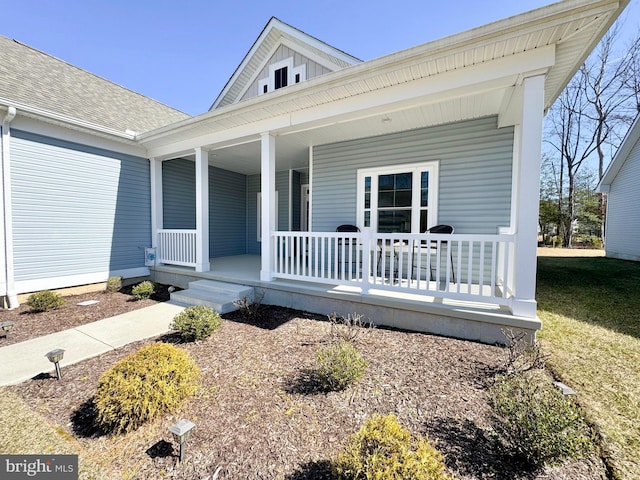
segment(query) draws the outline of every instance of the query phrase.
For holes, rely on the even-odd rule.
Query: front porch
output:
[[[207,279],[255,287],[256,297],[262,303],[329,315],[335,312],[341,315],[357,313],[365,316],[378,325],[468,339],[488,343],[504,343],[503,329],[524,330],[533,337],[541,325],[538,319],[514,315],[508,306],[497,303],[488,296],[462,299],[454,294],[463,287],[450,279],[437,282],[424,279],[420,282],[424,291],[415,291],[418,281],[405,278],[394,281],[392,277],[399,274],[389,263],[395,256],[391,254],[381,258],[381,274],[371,278],[369,288],[365,291],[355,280],[355,275],[350,279],[351,274],[345,271],[346,263],[354,259],[348,255],[338,276],[348,278],[332,280],[327,275],[324,280],[312,281],[281,276],[270,281],[261,280],[261,257],[256,255],[242,255],[210,259],[210,271],[196,272],[193,268],[176,265],[158,265],[152,269],[152,277],[155,281],[187,288],[190,281]],[[471,283],[472,291],[489,293],[491,286]],[[431,294],[427,293],[426,288],[432,288]]]

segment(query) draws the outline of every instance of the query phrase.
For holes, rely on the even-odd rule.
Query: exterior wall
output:
[[[514,131],[512,127],[498,129],[496,116],[481,119],[314,147],[313,198],[312,231],[334,231],[339,224],[356,224],[357,213],[356,202],[357,169],[429,161],[439,161],[439,177],[438,222],[455,226],[455,233],[496,234],[499,228],[510,224],[510,204],[512,180],[512,159]]]
[[[257,198],[261,188],[260,179],[260,175],[253,175],[248,177],[247,182],[247,254],[260,255],[261,251],[261,242],[258,241],[257,219],[258,211],[258,203]],[[278,171],[276,175],[277,213],[278,218],[276,225],[276,230],[288,230],[289,171]]]
[[[294,68],[300,65],[306,64],[306,78],[307,80],[330,72],[330,70],[323,66],[298,53],[283,45],[281,45],[270,59],[243,96],[242,100],[258,96],[258,82],[269,76],[269,65],[273,64],[291,57],[293,57],[293,64]]]
[[[606,233],[606,257],[640,261],[640,243],[638,239],[640,235],[640,211],[638,207],[640,203],[640,191],[638,179],[640,179],[640,138],[639,138],[613,181],[612,181],[608,197]]]
[[[242,254],[246,254],[246,176],[209,166],[209,205],[210,239],[209,246],[211,258]],[[196,200],[195,191],[195,163],[185,159],[176,159],[163,162],[163,224],[165,229],[195,229],[196,224],[195,211]]]
[[[246,254],[246,176],[244,175],[213,167],[209,167],[209,176],[210,254],[211,258],[233,255]]]
[[[149,274],[144,264],[144,247],[151,244],[149,163],[147,159],[15,129],[11,129],[12,202],[15,281],[17,293],[104,281],[111,275],[130,277]]]

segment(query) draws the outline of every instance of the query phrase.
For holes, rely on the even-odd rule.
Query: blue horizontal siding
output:
[[[150,194],[149,163],[146,159],[12,129],[11,159],[12,163],[12,205],[14,244],[15,279],[19,281],[120,270],[144,266],[143,248],[150,245]]]

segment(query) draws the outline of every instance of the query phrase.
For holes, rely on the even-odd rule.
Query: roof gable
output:
[[[128,130],[138,132],[144,132],[171,123],[186,119],[189,115],[81,69],[38,50],[6,37],[0,36],[0,103],[4,103],[36,109],[44,114],[49,113],[124,132]]]
[[[362,61],[313,37],[281,21],[275,17],[272,17],[212,105],[210,110],[236,103],[246,98],[246,94],[256,82],[261,74],[269,64],[275,61],[277,52],[283,48],[287,49],[319,66],[330,73],[361,62]]]

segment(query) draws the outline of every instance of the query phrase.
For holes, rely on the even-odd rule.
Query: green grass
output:
[[[539,336],[543,346],[551,355],[549,365],[560,378],[578,392],[578,398],[589,419],[602,434],[604,451],[617,478],[640,478],[640,263],[601,258],[538,257],[538,284],[537,288],[538,314],[544,325]]]

